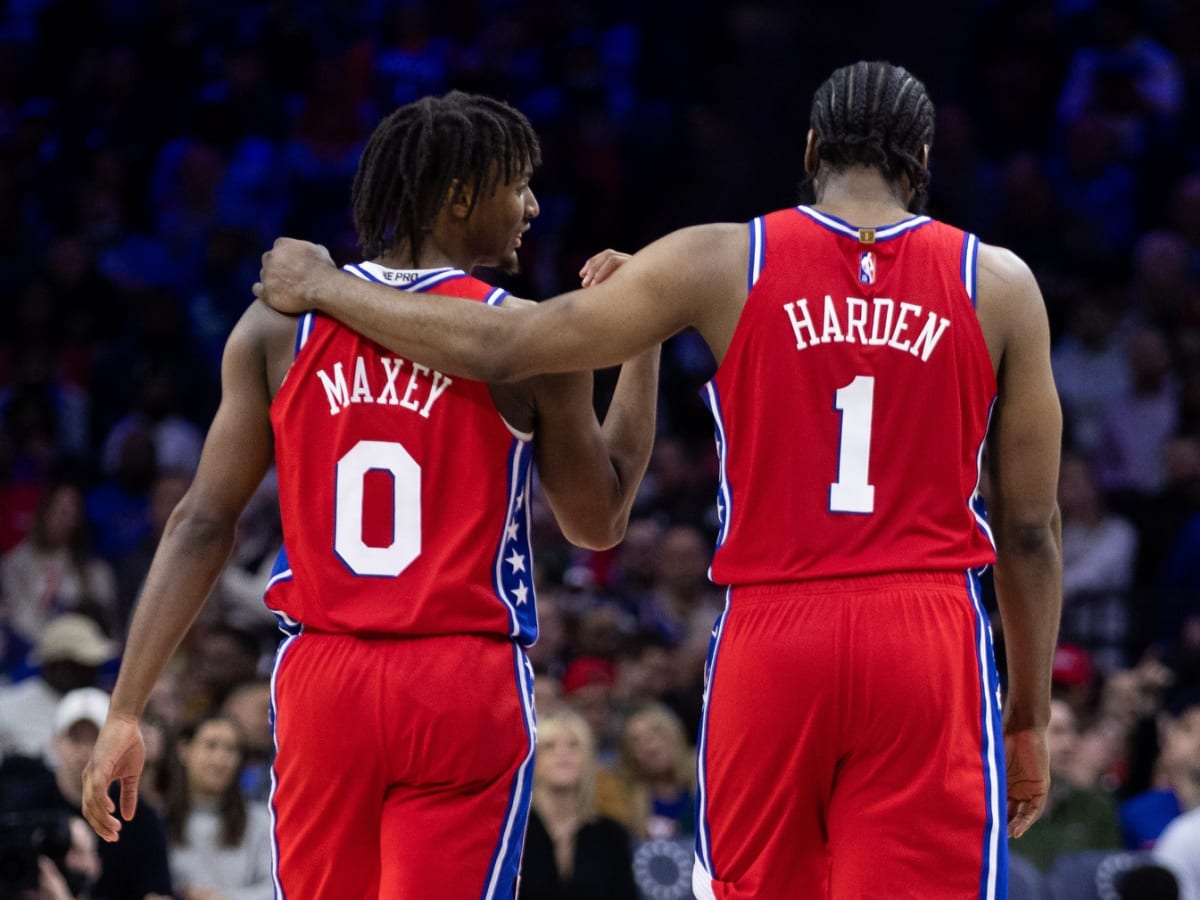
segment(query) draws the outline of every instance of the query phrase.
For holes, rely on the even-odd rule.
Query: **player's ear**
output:
[[[454,179],[447,190],[445,207],[454,218],[465,220],[469,215],[472,208],[473,192],[471,185],[464,183],[458,179]]]
[[[809,129],[807,133],[804,160],[805,173],[810,176],[814,174],[818,165],[817,146],[818,144],[814,129]]]

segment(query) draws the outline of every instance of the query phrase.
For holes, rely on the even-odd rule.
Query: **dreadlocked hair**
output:
[[[499,182],[509,183],[526,168],[541,164],[540,143],[526,117],[508,104],[485,96],[454,91],[440,97],[427,97],[396,109],[378,125],[366,144],[351,188],[354,222],[364,259],[373,259],[405,240],[415,257],[455,181],[470,189],[471,210],[478,198],[491,192]]]
[[[835,171],[859,165],[877,168],[890,182],[906,175],[920,204],[923,200],[928,184],[928,172],[921,159],[922,147],[932,143],[934,124],[934,108],[923,84],[904,68],[882,61],[860,62],[838,69],[818,88],[814,96],[810,116],[810,126],[817,137],[817,157]]]

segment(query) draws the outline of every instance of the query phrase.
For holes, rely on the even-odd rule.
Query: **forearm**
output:
[[[330,268],[315,284],[309,298],[316,308],[399,355],[448,374],[493,383],[515,380],[504,351],[515,341],[510,328],[511,320],[521,312],[454,297],[407,294],[389,287],[360,279]]]
[[[176,513],[169,524],[155,555],[137,606],[111,704],[113,714],[140,717],[154,685],[203,605],[232,549],[234,530],[232,523],[222,525]]]
[[[603,435],[617,479],[622,522],[627,523],[630,511],[648,464],[655,437],[660,352],[661,344],[655,346],[623,364],[602,428]]]
[[[997,523],[998,560],[994,568],[994,581],[1003,628],[1008,674],[1008,690],[1004,709],[1005,726],[1012,729],[1045,727],[1049,720],[1051,674],[1061,612],[1062,582],[1061,522],[1056,508],[1050,520],[1043,525],[1006,526],[1001,516]]]

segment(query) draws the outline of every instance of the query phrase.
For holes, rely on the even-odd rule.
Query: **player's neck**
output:
[[[819,173],[816,182],[816,208],[856,225],[869,226],[884,226],[909,217],[908,205],[910,194],[907,182],[890,182],[878,170],[868,167],[854,167],[839,172]]]
[[[411,244],[405,239],[372,261],[387,268],[406,270],[431,269],[449,267],[470,271],[471,263],[469,259],[461,259],[462,255],[449,250],[433,239],[428,239],[421,243],[419,252],[414,254]]]

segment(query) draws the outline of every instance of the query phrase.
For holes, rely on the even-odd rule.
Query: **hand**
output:
[[[38,900],[75,900],[65,880],[55,864],[48,858],[44,856],[38,856],[39,881]]]
[[[317,293],[314,289],[320,278],[335,266],[325,247],[304,241],[282,237],[276,239],[272,248],[263,255],[259,281],[253,287],[254,295],[278,311],[287,314],[298,314],[317,305],[314,301]]]
[[[82,809],[83,815],[102,840],[115,843],[119,836],[121,822],[113,815],[114,805],[108,794],[109,787],[114,780],[120,780],[120,813],[123,820],[130,820],[136,811],[138,783],[144,764],[145,750],[138,719],[131,716],[120,716],[110,713],[99,735],[91,758],[84,769]]]
[[[580,271],[581,286],[585,288],[593,285],[602,283],[622,265],[630,259],[632,255],[610,249],[606,249],[588,259]]]
[[[1005,748],[1007,773],[1007,801],[1008,835],[1013,838],[1020,838],[1043,813],[1049,787],[1049,756],[1045,728],[1032,728],[1005,732]]]

